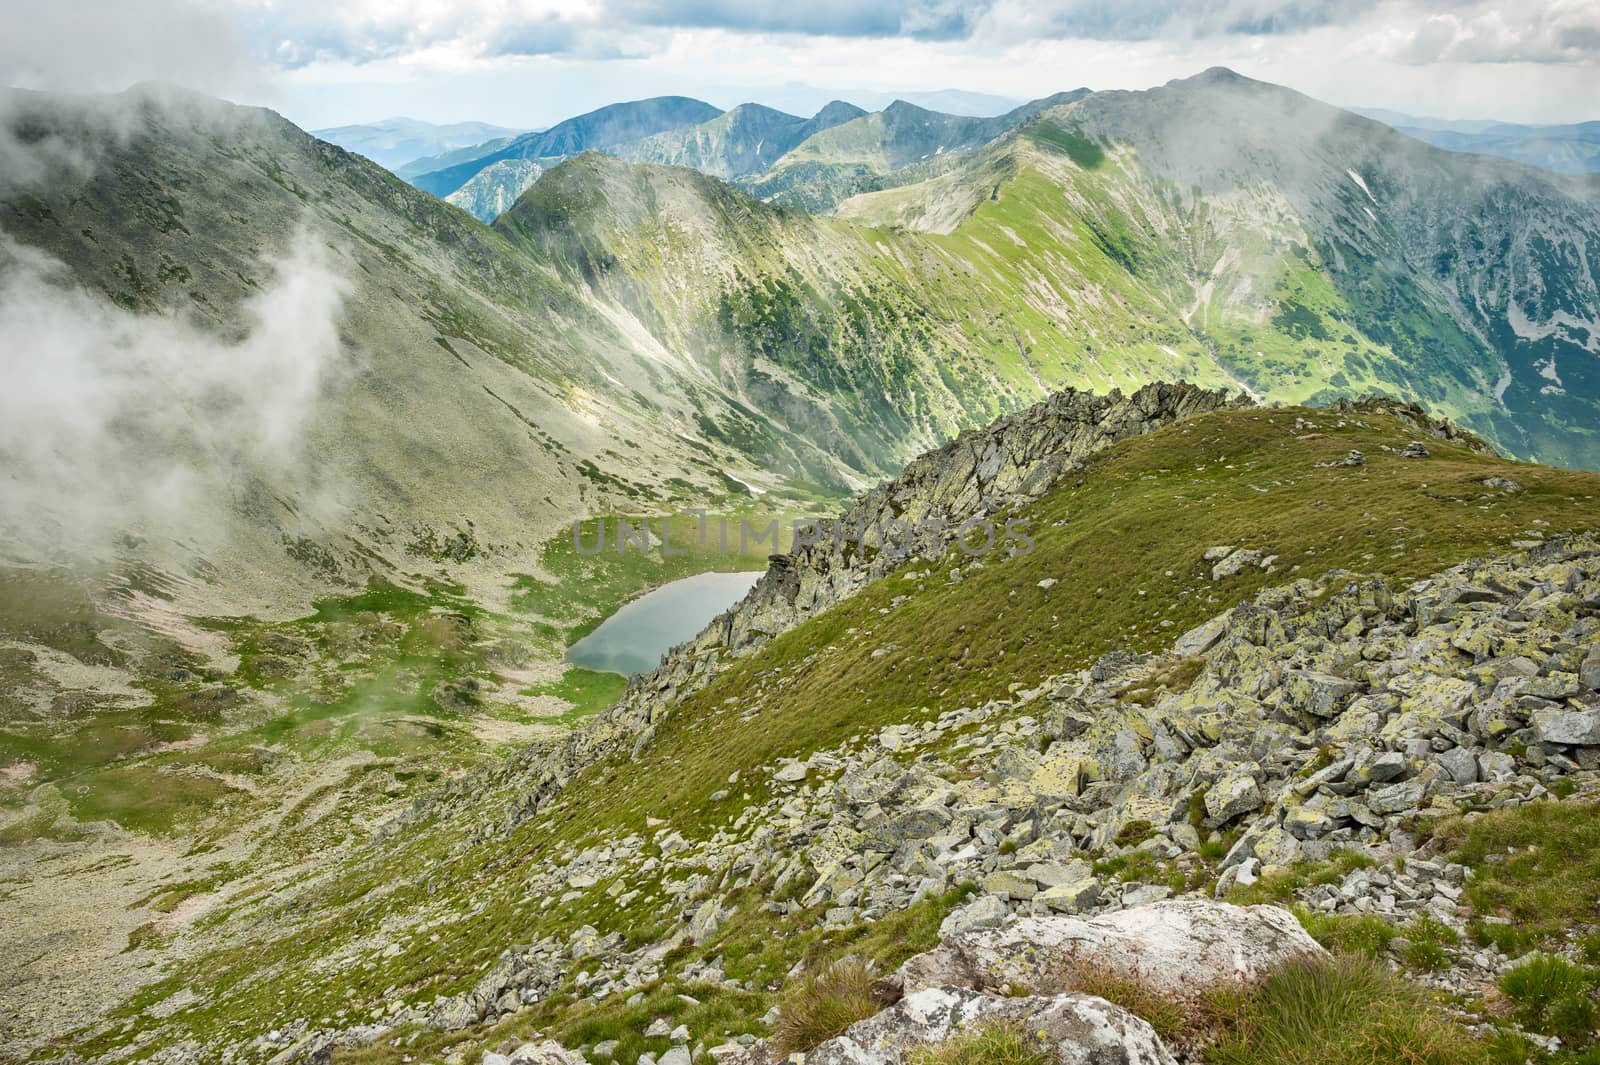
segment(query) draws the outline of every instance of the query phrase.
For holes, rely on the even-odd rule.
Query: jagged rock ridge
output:
[[[1152,384],[1126,397],[1117,391],[1102,397],[1069,389],[1002,419],[986,429],[971,431],[911,461],[900,475],[862,494],[816,542],[773,558],[768,571],[746,597],[715,620],[693,640],[671,650],[656,670],[636,676],[613,714],[647,724],[665,704],[707,683],[732,657],[750,653],[775,636],[843,600],[904,561],[905,553],[886,549],[872,534],[901,524],[915,528],[936,522],[945,531],[916,543],[915,550],[934,555],[946,550],[964,522],[988,517],[1038,498],[1063,474],[1090,456],[1120,441],[1199,414],[1248,403],[1246,399],[1182,384]],[[868,531],[866,544],[849,541],[862,530]]]

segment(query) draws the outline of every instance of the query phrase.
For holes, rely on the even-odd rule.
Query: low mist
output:
[[[104,556],[126,536],[168,538],[198,546],[223,533],[257,488],[303,472],[302,436],[340,359],[339,320],[351,284],[333,268],[327,248],[309,231],[300,232],[283,258],[268,261],[272,279],[242,307],[243,336],[223,337],[184,315],[138,315],[82,289],[64,263],[0,235],[0,390],[0,529],[32,553]]]

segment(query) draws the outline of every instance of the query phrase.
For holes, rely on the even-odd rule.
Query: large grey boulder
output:
[[[1285,676],[1284,693],[1290,706],[1321,718],[1332,718],[1341,713],[1355,695],[1362,691],[1363,685],[1359,682],[1312,670],[1292,670]]]
[[[1590,690],[1600,691],[1600,642],[1596,642],[1589,650],[1581,665],[1579,674],[1582,684]]]
[[[992,895],[983,895],[966,905],[953,911],[941,921],[940,936],[946,939],[972,931],[996,928],[1002,925],[1010,914],[1004,900]]]
[[[1327,955],[1288,911],[1272,906],[1240,906],[1200,899],[1174,899],[1094,917],[1049,916],[1025,918],[1007,926],[958,934],[930,951],[907,960],[895,977],[906,995],[928,987],[961,986],[983,991],[1045,993],[1056,990],[1062,971],[1076,960],[1092,960],[1095,964],[1138,973],[1160,991],[1187,996],[1202,987],[1233,981],[1255,981],[1294,958]]]
[[[1229,773],[1216,782],[1206,793],[1204,800],[1207,815],[1207,822],[1213,826],[1219,826],[1241,815],[1261,808],[1266,804],[1255,777],[1256,766],[1252,763]]]
[[[996,1024],[1017,1024],[1050,1046],[1061,1065],[1176,1065],[1176,1061],[1147,1022],[1101,998],[1077,994],[1011,997],[990,994],[963,987],[935,987],[918,990],[882,1012],[850,1027],[843,1035],[825,1042],[806,1055],[806,1065],[898,1065],[918,1046],[942,1042],[965,1029],[969,1031]]]
[[[1539,710],[1533,714],[1533,724],[1539,740],[1544,743],[1567,746],[1600,746],[1600,710],[1565,711],[1561,710]]]
[[[507,1060],[512,1065],[581,1065],[582,1059],[576,1054],[567,1050],[559,1043],[549,1040],[541,1042],[525,1044],[510,1054]],[[485,1054],[485,1065],[488,1065],[489,1055]]]

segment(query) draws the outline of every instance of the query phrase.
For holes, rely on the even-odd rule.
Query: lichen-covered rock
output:
[[[1048,1045],[1061,1065],[1176,1065],[1175,1059],[1148,1023],[1126,1010],[1100,998],[1077,994],[1007,997],[955,986],[923,988],[910,994],[890,1008],[849,1028],[842,1036],[827,1041],[805,1056],[807,1065],[899,1065],[915,1047],[941,1042],[960,1032],[995,1024],[1017,1024]]]
[[[1214,825],[1221,825],[1241,815],[1261,808],[1265,802],[1251,766],[1246,766],[1232,772],[1222,778],[1207,792],[1204,800],[1208,821]]]
[[[1034,900],[1059,913],[1074,914],[1090,909],[1101,897],[1102,887],[1099,881],[1087,872],[1072,879],[1051,886],[1036,895]]]
[[[1187,994],[1199,987],[1240,980],[1256,980],[1293,958],[1326,954],[1287,910],[1269,906],[1244,907],[1186,897],[1089,918],[1063,917],[1027,917],[1003,928],[969,932],[952,937],[937,948],[906,961],[896,976],[907,995],[926,987],[961,986],[982,990],[1048,992],[1073,960],[1093,958],[1096,963],[1139,973],[1159,990]]]
[[[1004,901],[992,895],[985,895],[964,906],[953,911],[945,917],[940,926],[941,938],[947,938],[974,931],[996,928],[1004,923],[1010,913]]]
[[[1584,686],[1592,691],[1600,691],[1600,642],[1596,642],[1588,651],[1580,667],[1580,679]]]
[[[1296,670],[1288,672],[1283,689],[1291,707],[1322,718],[1333,718],[1343,711],[1350,699],[1362,689],[1362,685],[1358,682],[1311,670]]]
[[[1600,710],[1566,711],[1552,709],[1536,711],[1533,716],[1533,725],[1539,740],[1544,743],[1566,746],[1600,746]]]
[[[506,1057],[510,1065],[581,1065],[582,1058],[567,1050],[558,1043],[550,1040],[541,1042],[525,1044]]]

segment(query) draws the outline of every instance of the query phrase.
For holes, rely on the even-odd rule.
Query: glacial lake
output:
[[[743,597],[762,575],[762,571],[729,573],[703,573],[666,584],[629,603],[568,649],[566,661],[589,670],[630,674],[654,669],[667,649],[694,637],[714,618]]]

